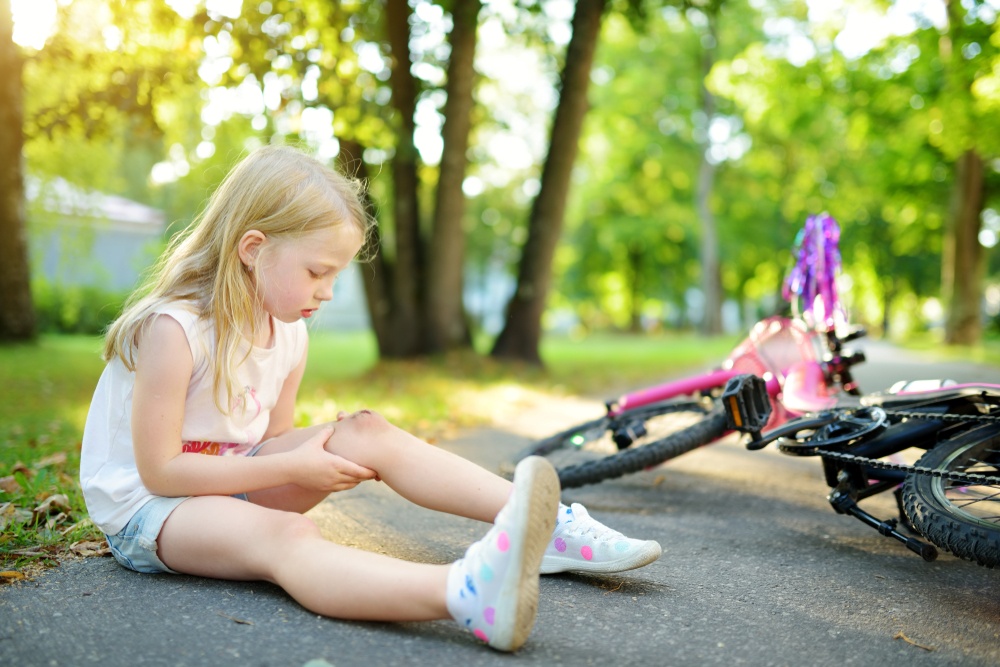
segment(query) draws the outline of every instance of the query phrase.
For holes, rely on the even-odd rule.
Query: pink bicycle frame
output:
[[[836,403],[836,388],[830,387],[822,363],[818,360],[819,334],[810,330],[799,320],[777,317],[772,317],[757,323],[743,342],[734,349],[721,368],[704,374],[665,383],[623,395],[608,405],[608,416],[616,416],[626,411],[661,401],[720,389],[734,376],[746,373],[757,374],[765,380],[769,396],[775,400],[775,409],[768,427],[774,427],[797,415],[827,409]]]

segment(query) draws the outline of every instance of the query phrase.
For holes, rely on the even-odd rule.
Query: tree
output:
[[[455,348],[468,347],[471,343],[462,298],[465,255],[465,228],[466,199],[463,188],[468,160],[467,155],[473,113],[475,72],[474,68],[480,0],[468,0],[454,3],[452,30],[450,36],[451,50],[448,63],[444,120],[442,131],[443,148],[437,184],[429,250],[430,261],[427,270],[425,351],[433,353]]]
[[[712,335],[722,333],[722,293],[718,225],[711,205],[716,173],[716,161],[711,154],[711,143],[710,132],[706,130],[701,152],[701,159],[698,172],[695,202],[701,229],[701,283],[704,300],[704,316],[700,327],[704,333]],[[718,25],[721,0],[712,0],[697,14],[704,17],[704,33],[702,37],[702,51],[700,60],[701,110],[709,129],[716,116],[716,99],[705,83],[715,64],[719,37]]]
[[[0,247],[0,341],[33,339],[36,334],[36,321],[30,287],[30,275],[25,227],[24,183],[22,150],[23,144],[22,59],[18,47],[13,41],[13,19],[9,0],[0,0],[0,238],[4,239]]]
[[[535,364],[542,363],[539,352],[542,318],[550,287],[552,261],[562,230],[573,167],[578,150],[578,143],[588,106],[588,86],[606,4],[606,0],[577,0],[572,23],[572,36],[569,43],[560,82],[560,96],[551,129],[548,155],[543,168],[540,191],[534,201],[529,218],[529,229],[519,265],[516,290],[507,307],[506,323],[494,344],[491,355],[498,358],[520,359]]]
[[[412,72],[414,58],[410,48],[411,27],[414,23],[411,7],[406,0],[386,0],[385,20],[391,63],[392,105],[396,112],[396,145],[392,160],[394,253],[391,260],[381,251],[373,259],[380,279],[365,282],[370,303],[386,304],[376,316],[388,320],[375,328],[382,356],[409,357],[472,346],[462,302],[462,279],[465,245],[464,230],[465,196],[461,189],[465,174],[473,105],[476,38],[481,1],[477,0],[453,3],[445,93],[442,155],[434,193],[434,210],[427,239],[421,232],[421,160],[415,144],[415,110],[422,86]],[[380,247],[385,236],[378,235]]]
[[[428,0],[417,3],[398,0],[353,5],[316,0],[279,0],[244,9],[240,17],[229,20],[206,13],[211,29],[223,39],[233,39],[240,53],[227,74],[226,84],[260,86],[265,79],[281,81],[282,106],[266,110],[272,120],[301,117],[306,109],[324,109],[333,114],[342,168],[353,174],[369,173],[365,160],[387,163],[390,179],[371,181],[370,197],[387,205],[374,207],[380,227],[370,240],[364,286],[381,357],[413,357],[471,345],[462,307],[462,273],[464,266],[464,197],[462,190],[473,107],[474,67],[479,1],[434,4]],[[416,142],[418,104],[444,98],[443,150],[439,169],[423,163]],[[426,46],[428,34],[436,39],[443,31],[433,34],[426,17],[436,15],[442,25],[451,22],[446,49]],[[418,72],[447,70],[444,89]],[[305,83],[310,76],[320,80],[315,94],[305,95]],[[433,215],[428,222],[425,202],[433,200]],[[287,132],[275,131],[276,138],[296,139]]]
[[[982,329],[981,318],[982,281],[984,269],[984,253],[979,240],[982,213],[986,197],[986,184],[982,133],[997,129],[996,119],[976,111],[972,91],[975,80],[988,72],[992,64],[987,56],[988,50],[996,51],[997,43],[989,50],[993,30],[983,22],[979,5],[974,3],[967,7],[957,0],[946,0],[948,25],[940,40],[941,58],[945,68],[945,87],[941,110],[950,112],[942,117],[947,137],[943,142],[945,151],[955,155],[955,175],[942,261],[942,294],[947,307],[945,341],[950,344],[973,344],[979,341]]]

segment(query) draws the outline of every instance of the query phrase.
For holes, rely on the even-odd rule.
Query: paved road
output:
[[[451,623],[399,624],[345,623],[310,615],[269,584],[221,582],[180,576],[142,576],[125,571],[108,558],[69,562],[32,582],[0,588],[0,665],[27,667],[101,665],[109,667],[152,665],[204,667],[247,666],[511,665],[814,665],[994,666],[1000,663],[1000,574],[945,555],[931,565],[853,519],[835,515],[827,504],[817,461],[764,452],[748,452],[732,441],[695,452],[656,470],[566,493],[563,500],[584,502],[596,516],[632,535],[658,538],[666,549],[663,559],[641,570],[606,578],[562,575],[544,578],[537,630],[515,659],[481,647]],[[480,524],[411,507],[381,485],[369,484],[349,493],[335,495],[311,513],[332,539],[398,556],[448,563],[486,529]],[[599,412],[597,401],[569,400],[542,406],[519,405],[506,430],[478,430],[441,445],[493,468],[534,435],[546,434],[555,423]],[[880,387],[903,371],[912,379],[945,374],[960,380],[997,380],[997,372],[966,365],[916,368],[887,348],[879,348],[859,380],[867,388]],[[867,508],[888,518],[893,510],[891,499],[875,498]]]

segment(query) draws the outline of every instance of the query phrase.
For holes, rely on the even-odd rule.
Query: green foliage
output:
[[[590,102],[562,243],[557,253],[551,311],[572,311],[587,329],[629,329],[648,322],[686,326],[687,294],[699,284],[699,227],[694,206],[699,163],[711,129],[727,128],[728,137],[710,142],[719,151],[711,208],[719,227],[724,290],[729,298],[758,313],[772,307],[795,233],[809,214],[828,211],[842,223],[845,267],[858,287],[852,298],[875,327],[938,296],[955,156],[974,146],[987,163],[987,207],[1000,208],[1000,126],[1000,35],[994,3],[953,1],[950,25],[942,29],[921,18],[914,33],[892,36],[862,55],[845,56],[835,42],[844,26],[842,16],[816,25],[804,0],[699,2],[610,2],[592,79]],[[244,4],[238,17],[199,3],[195,16],[180,16],[165,0],[61,2],[61,26],[43,50],[25,54],[26,157],[29,173],[126,196],[164,209],[175,229],[191,220],[225,172],[247,149],[273,139],[302,143],[332,159],[337,137],[360,141],[370,168],[387,253],[393,253],[393,194],[388,173],[402,124],[391,106],[390,67],[383,3],[278,0]],[[551,99],[536,86],[511,85],[507,63],[530,64],[523,75],[555,89],[564,45],[551,39],[556,22],[547,3],[521,2],[484,6],[468,176],[479,184],[467,208],[467,284],[516,267],[545,151],[530,140],[549,120]],[[411,29],[417,96],[426,120],[442,110],[449,2],[415,1]],[[509,137],[524,138],[525,159],[515,166],[499,164],[492,148]],[[422,166],[422,205],[429,210],[436,166]],[[718,62],[706,82],[701,80],[699,58],[711,46]],[[717,98],[714,119],[702,112],[702,82]],[[485,36],[502,33],[509,51],[487,51]],[[330,120],[321,134],[305,129],[311,113]],[[705,12],[718,8],[718,38],[706,31]],[[990,252],[987,281],[997,282],[1000,254]],[[885,10],[891,2],[858,0],[851,8]],[[150,181],[152,166],[167,167],[169,178]],[[806,45],[806,56],[791,57],[791,41]],[[234,110],[217,103],[224,98],[241,100]]]
[[[97,287],[85,285],[59,285],[42,279],[33,282],[32,291],[40,333],[48,333],[101,335],[119,313],[127,294],[110,292]]]

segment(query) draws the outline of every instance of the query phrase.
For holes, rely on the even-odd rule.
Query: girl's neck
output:
[[[273,318],[269,314],[264,313],[262,321],[258,322],[256,329],[256,333],[251,342],[254,347],[265,348],[269,348],[273,346],[274,330]]]

